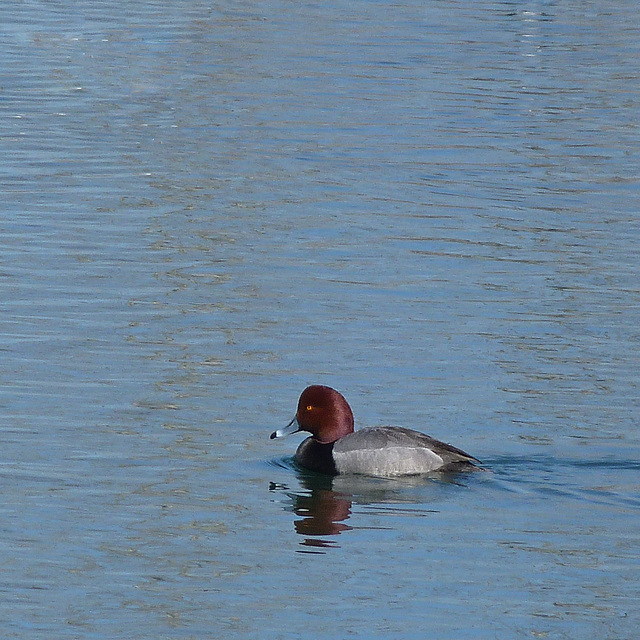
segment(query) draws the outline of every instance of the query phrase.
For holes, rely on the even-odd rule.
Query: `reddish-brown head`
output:
[[[296,417],[299,429],[310,432],[315,439],[324,444],[334,442],[340,438],[354,431],[354,420],[352,410],[344,397],[337,391],[329,387],[321,385],[313,385],[306,388],[300,396]]]
[[[285,427],[272,433],[271,438],[279,438],[300,431],[307,431],[311,433],[314,439],[323,444],[331,443],[354,431],[354,421],[351,409],[344,397],[338,392],[330,387],[319,385],[313,385],[306,388],[300,397],[296,414],[292,421]]]

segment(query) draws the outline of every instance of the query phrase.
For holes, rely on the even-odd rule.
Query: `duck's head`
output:
[[[352,411],[344,396],[332,388],[321,385],[313,385],[306,388],[302,393],[299,400],[296,414],[293,419],[285,428],[277,430],[270,435],[271,439],[285,436],[300,431],[306,431],[311,433],[314,439],[323,444],[331,443],[354,431],[354,420]]]

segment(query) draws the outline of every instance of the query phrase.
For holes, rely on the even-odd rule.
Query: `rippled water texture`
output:
[[[519,638],[632,640],[640,624],[639,253],[640,28],[636,1],[494,2],[206,2],[22,1],[0,5],[0,496],[0,616],[3,639],[310,638],[513,640]],[[309,383],[330,384],[346,394],[359,425],[396,424],[423,430],[479,457],[487,470],[462,476],[386,479],[315,476],[291,461],[300,436],[270,442],[269,433],[291,420],[300,391]]]

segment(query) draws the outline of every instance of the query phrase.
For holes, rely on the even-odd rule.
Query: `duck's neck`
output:
[[[309,437],[300,444],[296,452],[295,459],[300,465],[309,470],[333,475],[337,475],[337,469],[333,457],[333,452],[334,442],[323,444],[319,442],[313,437]]]

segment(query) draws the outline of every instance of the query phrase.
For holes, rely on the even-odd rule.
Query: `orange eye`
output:
[[[311,411],[313,407],[311,406],[313,405],[307,405],[306,409],[307,411]]]

